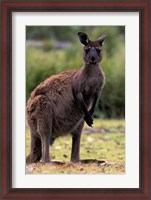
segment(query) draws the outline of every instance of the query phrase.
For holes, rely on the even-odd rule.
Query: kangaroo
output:
[[[47,79],[36,87],[31,94],[27,104],[27,122],[30,129],[31,138],[31,142],[30,153],[27,157],[26,160],[27,163],[34,163],[40,161],[42,158],[42,163],[46,163],[50,162],[49,149],[49,145],[52,145],[56,138],[67,134],[71,134],[72,138],[71,162],[79,162],[80,158],[80,142],[82,130],[85,121],[88,126],[93,126],[93,120],[92,115],[94,111],[96,103],[102,91],[105,81],[105,77],[103,72],[99,64],[102,59],[102,45],[107,36],[106,34],[100,35],[102,36],[95,41],[90,41],[88,35],[80,31],[78,34],[80,42],[84,45],[83,52],[83,58],[84,64],[82,68],[73,70],[65,71],[58,74],[54,75]]]

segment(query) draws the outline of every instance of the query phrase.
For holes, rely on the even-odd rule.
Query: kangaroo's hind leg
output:
[[[40,161],[42,154],[42,149],[40,136],[39,138],[38,135],[34,129],[30,128],[31,138],[30,154],[28,155],[26,159],[26,163],[34,163]]]
[[[84,124],[84,120],[82,120],[78,126],[72,131],[72,143],[71,158],[71,162],[79,162],[80,158],[80,144],[82,129]]]
[[[42,148],[42,163],[46,163],[50,162],[49,151],[50,137],[52,126],[52,122],[50,118],[42,118],[44,119],[39,119],[37,123],[37,130],[41,138]]]

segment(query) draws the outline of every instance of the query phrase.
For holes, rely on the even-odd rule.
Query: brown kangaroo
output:
[[[50,161],[49,154],[49,145],[51,145],[57,137],[62,136],[66,134],[72,134],[72,141],[71,162],[78,162],[80,158],[80,141],[82,129],[85,121],[86,121],[87,125],[93,127],[93,120],[92,116],[98,98],[103,88],[105,79],[104,74],[102,70],[99,65],[102,58],[102,46],[103,42],[106,38],[106,34],[101,35],[101,37],[94,42],[90,41],[86,33],[80,32],[79,31],[78,35],[81,42],[84,46],[83,53],[83,57],[84,63],[83,67],[79,69],[62,72],[47,79],[33,90],[27,104],[27,121],[30,129],[31,137],[31,146],[30,153],[27,157],[25,162],[30,163],[38,162],[42,157],[42,163],[47,163]]]

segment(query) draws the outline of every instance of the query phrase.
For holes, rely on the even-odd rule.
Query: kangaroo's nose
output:
[[[95,61],[95,57],[93,55],[91,58],[91,61]]]

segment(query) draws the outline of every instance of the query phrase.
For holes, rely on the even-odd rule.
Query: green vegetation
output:
[[[81,141],[81,159],[95,159],[100,160],[106,162],[99,165],[93,163],[91,164],[76,164],[70,163],[71,143],[71,135],[67,136],[58,138],[50,148],[51,161],[56,161],[65,162],[65,164],[59,165],[45,164],[44,166],[42,163],[30,164],[26,166],[26,173],[29,174],[124,174],[125,172],[125,120],[100,120],[98,119],[94,121],[94,128],[91,128],[85,125],[82,136]],[[30,150],[30,135],[29,130],[27,127],[26,136],[26,155],[28,155]]]
[[[106,83],[102,95],[95,112],[95,117],[110,118],[123,118],[125,115],[125,41],[125,27],[119,26],[105,26],[101,27],[89,26],[62,26],[58,27],[38,26],[27,26],[27,44],[29,40],[37,40],[31,45],[27,45],[26,51],[26,99],[28,100],[30,94],[35,87],[41,82],[51,75],[56,74],[62,71],[71,69],[80,68],[82,65],[82,47],[79,41],[77,34],[78,31],[83,31],[87,33],[90,37],[90,39],[94,40],[99,37],[103,33],[107,33],[108,35],[103,48],[104,56],[101,64],[106,77]]]

